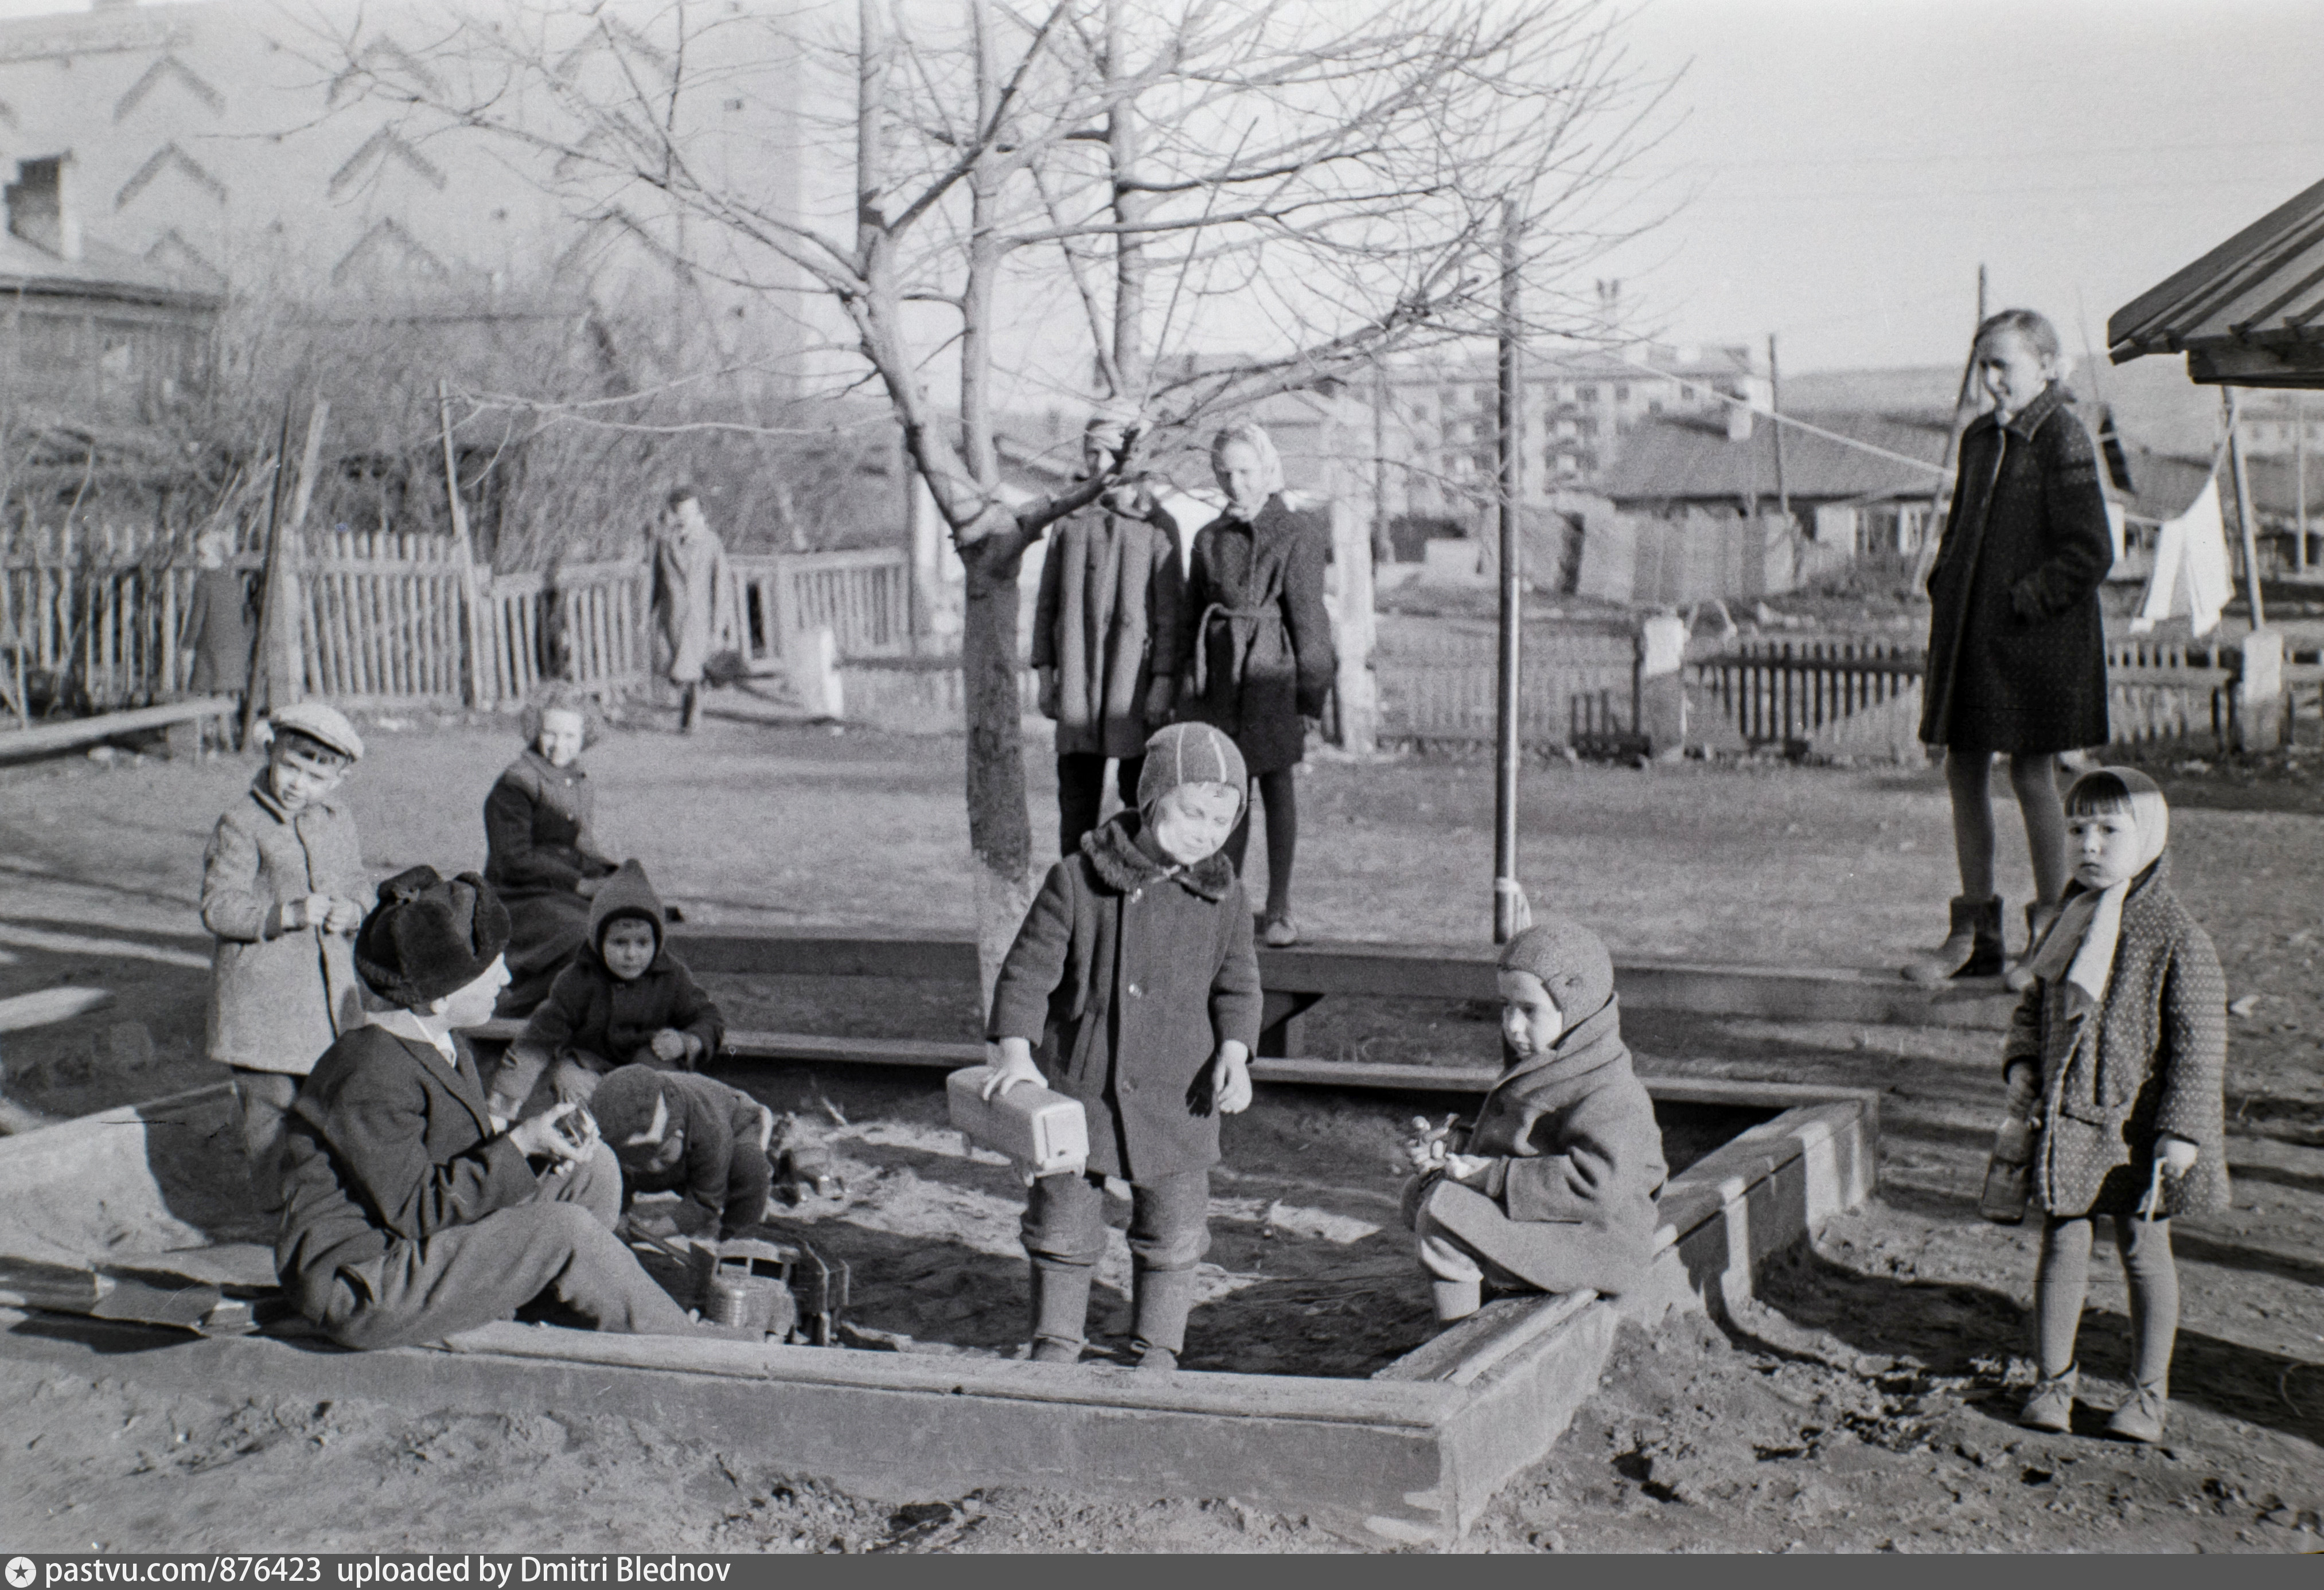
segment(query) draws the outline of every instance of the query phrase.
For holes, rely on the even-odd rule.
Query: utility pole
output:
[[[2234,387],[2222,387],[2232,480],[2236,493],[2246,596],[2254,631],[2265,627],[2257,557],[2255,520],[2240,436],[2238,405]]]
[[[2296,514],[2295,573],[2304,575],[2309,568],[2308,543],[2307,454],[2307,404],[2304,391],[2294,391],[2292,397],[2295,439],[2295,501]]]
[[[1964,363],[1938,476],[1930,504],[1930,522],[1923,528],[1909,589],[1916,595],[1921,593],[1941,539],[1942,523],[1950,495],[1947,481],[1952,472],[1967,422],[1965,415],[1974,390],[1978,349],[1973,333],[1972,345]],[[1981,262],[1978,270],[1976,326],[1981,328],[1987,317],[1987,267]]]
[[[1784,426],[1781,422],[1781,391],[1776,335],[1771,331],[1766,340],[1770,379],[1770,410],[1773,437],[1775,478],[1780,512],[1789,527],[1791,513],[1786,482]]]
[[[1499,574],[1494,941],[1503,944],[1530,923],[1530,910],[1517,876],[1517,777],[1520,757],[1521,651],[1521,489],[1523,454],[1519,276],[1521,222],[1516,199],[1504,201],[1498,369],[1497,477],[1499,524]]]

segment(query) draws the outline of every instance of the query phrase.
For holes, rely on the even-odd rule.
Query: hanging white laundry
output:
[[[2153,571],[2139,612],[2130,622],[2131,633],[2149,633],[2160,620],[2184,613],[2190,617],[2193,634],[2200,638],[2218,627],[2221,612],[2232,593],[2232,578],[2215,472],[2190,508],[2160,526]]]

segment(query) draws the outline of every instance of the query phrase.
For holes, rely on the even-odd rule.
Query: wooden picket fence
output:
[[[1926,661],[1922,647],[1879,640],[1834,639],[1828,640],[1744,642],[1722,655],[1692,666],[1700,709],[1719,711],[1750,745],[1812,743],[1831,726],[1910,692],[1916,696]]]
[[[523,700],[547,680],[565,679],[595,694],[615,695],[642,688],[655,666],[650,563],[643,560],[571,565],[549,572],[477,575],[475,657],[465,605],[468,576],[447,538],[386,531],[310,531],[294,566],[299,668],[306,691],[359,707],[466,701],[493,704]],[[26,680],[45,680],[42,699],[72,711],[115,711],[163,700],[184,688],[193,659],[177,644],[197,568],[183,538],[143,527],[16,526],[0,544],[0,710],[26,721],[32,710]],[[912,645],[906,555],[877,550],[732,558],[732,629],[718,639],[753,673],[779,669],[787,637],[812,627],[833,628],[842,657],[903,656]],[[232,565],[254,576],[260,556],[245,547]]]

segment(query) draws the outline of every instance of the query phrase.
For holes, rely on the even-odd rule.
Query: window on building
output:
[[[1658,397],[1647,400],[1646,410],[1651,415],[1656,415],[1664,412],[1664,400]]]
[[[1624,403],[1629,400],[1632,389],[1626,383],[1618,383],[1614,388],[1614,400],[1618,403]]]
[[[1577,400],[1586,403],[1595,403],[1598,399],[1598,388],[1593,384],[1582,384],[1574,389]]]
[[[1558,474],[1567,477],[1577,475],[1580,472],[1580,461],[1573,454],[1560,454],[1555,460],[1554,466]]]

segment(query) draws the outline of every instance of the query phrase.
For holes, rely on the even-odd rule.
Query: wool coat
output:
[[[1211,1060],[1224,1041],[1256,1045],[1262,1004],[1250,907],[1231,864],[1220,852],[1186,869],[1159,860],[1131,811],[1085,835],[1079,851],[1052,867],[999,973],[987,1031],[990,1039],[1021,1038],[1031,1043],[1048,1087],[1083,1101],[1090,1127],[1089,1171],[1139,1182],[1214,1165],[1220,1158],[1218,1117],[1209,1095]]]
[[[1601,1009],[1568,1029],[1547,1052],[1512,1063],[1483,1101],[1462,1152],[1493,1162],[1481,1182],[1462,1183],[1441,1178],[1422,1197],[1420,1208],[1490,1261],[1548,1291],[1587,1289],[1615,1296],[1642,1285],[1653,1253],[1657,1198],[1669,1175],[1653,1105],[1620,1037],[1617,1001],[1610,997]]]
[[[656,543],[653,606],[670,654],[668,678],[679,685],[700,682],[712,653],[734,629],[729,565],[724,545],[714,532],[705,528],[691,528],[660,538]]]
[[[1952,507],[1926,584],[1932,606],[1921,738],[1923,743],[1971,751],[2043,753],[2102,745],[2108,740],[2104,637],[2098,591],[2112,564],[2112,540],[2091,437],[2070,410],[2065,390],[2054,382],[2005,425],[1989,413],[1972,422],[1963,436]]]
[[[592,832],[594,793],[579,761],[559,769],[530,747],[502,776],[487,796],[483,813],[489,853],[484,875],[510,913],[511,934],[506,952],[512,981],[499,1006],[503,1014],[522,1014],[540,1002],[553,978],[586,941],[591,902],[575,887],[583,879],[605,878],[616,864],[597,850]]]
[[[1146,702],[1153,677],[1174,678],[1179,663],[1185,592],[1176,521],[1160,510],[1151,523],[1093,509],[1068,517],[1053,532],[1041,571],[1031,642],[1031,665],[1056,669],[1056,752],[1126,758],[1140,756],[1148,735],[1161,724],[1146,721]]]
[[[717,1053],[725,1028],[719,1008],[668,948],[664,908],[641,872],[633,867],[607,878],[592,902],[585,939],[551,985],[548,997],[531,1014],[521,1041],[600,1073],[632,1062],[669,1070],[670,1063],[639,1052],[665,1027],[690,1034],[702,1041],[701,1062]],[[605,926],[615,915],[638,914],[651,922],[656,936],[656,955],[643,973],[626,982],[613,974],[599,953]]]
[[[2133,882],[2123,902],[2115,959],[2101,1003],[2065,979],[2037,980],[2019,1000],[2003,1048],[2005,1075],[2017,1065],[2038,1065],[2043,1124],[2034,1163],[2034,1195],[2049,1215],[2063,1218],[2135,1212],[2151,1185],[2156,1137],[2164,1132],[2196,1144],[2200,1157],[2185,1178],[2163,1181],[2165,1210],[2173,1216],[2227,1209],[2230,1195],[2224,1150],[2224,1073],[2227,1043],[2226,986],[2212,942],[2169,887],[2167,853]],[[2084,890],[2075,882],[2065,891],[2068,901]]]
[[[740,1090],[712,1078],[675,1071],[659,1075],[658,1087],[669,1111],[663,1146],[668,1147],[674,1134],[683,1139],[678,1153],[667,1165],[641,1163],[648,1150],[614,1144],[622,1166],[625,1192],[675,1190],[702,1209],[729,1236],[763,1216],[772,1165],[757,1142],[761,1107]],[[728,1220],[729,1209],[752,1202],[747,1219]]]
[[[210,1060],[232,1066],[295,1075],[306,1075],[339,1035],[364,1024],[360,987],[353,964],[352,938],[311,926],[287,931],[282,924],[284,905],[312,893],[354,900],[368,914],[376,898],[363,863],[352,817],[342,804],[327,799],[290,813],[275,799],[263,767],[246,795],[221,815],[205,853],[201,905],[203,925],[217,939],[204,1050]]]
[[[475,1063],[465,1043],[455,1037],[457,1068],[447,1066],[434,1047],[367,1025],[352,1029],[325,1052],[301,1087],[288,1122],[284,1179],[285,1211],[276,1249],[277,1277],[296,1305],[310,1319],[321,1319],[338,1273],[385,1255],[394,1243],[411,1243],[535,1199],[540,1187],[521,1150],[492,1126]]]
[[[1197,533],[1193,548],[1185,611],[1192,616],[1180,644],[1179,719],[1211,723],[1234,739],[1252,776],[1279,770],[1303,759],[1305,718],[1321,716],[1335,679],[1336,659],[1330,620],[1323,600],[1324,568],[1330,553],[1329,528],[1318,516],[1295,511],[1277,494],[1270,497],[1251,523],[1223,515]]]
[[[248,592],[242,574],[229,567],[200,570],[191,590],[180,643],[193,657],[187,690],[195,694],[226,693],[239,695],[248,687],[253,639],[247,615]]]

